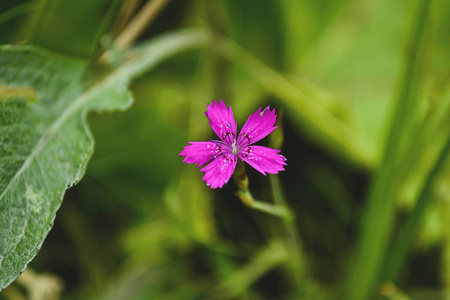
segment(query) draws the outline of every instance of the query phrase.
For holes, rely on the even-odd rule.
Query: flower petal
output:
[[[216,142],[189,142],[190,145],[184,147],[184,150],[178,156],[185,156],[183,162],[190,164],[198,163],[198,168],[205,164],[211,161],[221,153],[225,146]]]
[[[232,175],[236,166],[237,160],[237,156],[230,154],[224,154],[217,157],[210,163],[202,169],[200,171],[205,173],[202,180],[206,181],[207,186],[209,186],[213,189],[218,188],[222,188],[224,184],[228,182]]]
[[[251,114],[242,128],[239,134],[237,146],[241,149],[246,146],[254,143],[260,140],[265,137],[278,127],[274,126],[276,119],[275,108],[271,111],[269,106],[263,110],[260,107],[255,113]]]
[[[284,167],[286,159],[285,157],[279,154],[277,154],[281,151],[261,146],[255,146],[251,145],[244,148],[239,152],[238,157],[242,160],[246,162],[251,166],[264,175],[266,175],[266,172],[271,174],[275,174],[280,171],[284,171]]]
[[[209,124],[214,131],[221,140],[229,145],[233,144],[236,138],[237,129],[237,125],[233,115],[231,105],[228,109],[223,100],[218,103],[213,99],[213,105],[207,104],[207,110],[205,113],[210,120]]]

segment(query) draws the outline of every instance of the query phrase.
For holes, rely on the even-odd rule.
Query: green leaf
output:
[[[61,56],[30,46],[15,47],[11,46],[0,46],[0,86],[9,93],[0,97],[0,179],[0,289],[6,287],[21,273],[36,254],[53,224],[54,219],[66,189],[75,184],[81,179],[85,171],[87,163],[93,152],[93,140],[86,122],[86,116],[89,111],[109,111],[126,109],[133,102],[128,87],[131,79],[147,71],[165,59],[187,49],[203,45],[208,40],[205,32],[188,30],[162,36],[135,49],[129,50],[122,56],[126,58],[116,69],[90,86],[85,85],[83,78],[93,78],[84,61]],[[37,100],[30,101],[30,95],[37,95]],[[26,95],[21,95],[20,91],[27,91]]]

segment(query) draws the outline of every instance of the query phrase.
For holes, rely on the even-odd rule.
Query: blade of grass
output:
[[[14,18],[19,16],[42,8],[43,4],[41,1],[35,0],[33,1],[26,2],[24,3],[16,6],[0,14],[0,24],[2,24]]]
[[[279,242],[274,241],[271,245],[267,246],[255,255],[251,262],[241,268],[238,269],[231,273],[225,281],[211,291],[211,295],[220,299],[230,299],[236,297],[247,289],[255,282],[266,273],[279,265],[289,259],[286,250],[283,246],[282,242],[278,241]]]
[[[122,2],[122,6],[119,13],[118,17],[115,22],[116,22],[113,27],[112,32],[113,36],[115,36],[122,31],[141,4],[142,0],[127,0]]]
[[[280,102],[287,108],[286,111],[302,130],[304,130],[314,139],[319,143],[326,146],[328,150],[332,151],[348,161],[369,168],[375,165],[375,151],[361,139],[353,129],[332,114],[313,99],[299,87],[293,84],[282,75],[266,65],[244,49],[228,38],[219,36],[214,46],[216,51],[249,75],[267,91],[278,97]]]
[[[429,9],[432,1],[424,0],[419,0],[407,42],[406,53],[400,79],[394,114],[391,122],[382,160],[368,194],[368,204],[357,250],[355,263],[347,280],[346,291],[347,295],[346,299],[353,300],[369,299],[375,290],[381,269],[382,263],[391,233],[395,210],[394,205],[401,167],[398,162],[407,144],[407,140],[412,140],[418,112],[421,103],[419,96],[424,57],[425,38],[429,21]]]
[[[121,50],[125,49],[135,42],[148,26],[152,23],[159,13],[164,7],[168,2],[170,0],[149,0],[138,13],[117,37],[114,41],[114,46],[117,50]],[[114,54],[108,51],[99,57],[99,61],[103,63],[111,61]]]
[[[40,37],[40,33],[47,25],[49,18],[53,15],[56,4],[58,0],[41,0],[41,9],[37,10],[35,15],[31,21],[31,26],[29,25],[25,26],[29,29],[28,36],[28,40],[30,44],[35,44],[39,41]]]
[[[432,192],[433,183],[446,163],[446,160],[450,151],[450,135],[448,135],[445,143],[433,167],[430,171],[427,177],[419,196],[418,196],[415,207],[410,214],[403,228],[395,242],[393,247],[386,261],[384,275],[381,279],[384,281],[394,281],[402,266],[406,258],[407,258],[408,250],[415,236],[416,230],[424,214]]]
[[[424,168],[428,168],[430,161],[425,158],[430,157],[434,158],[438,156],[439,147],[434,147],[434,145],[441,145],[443,138],[444,140],[446,135],[442,136],[441,129],[449,125],[444,121],[450,119],[450,89],[442,98],[442,99],[437,106],[423,122],[422,126],[417,131],[414,141],[414,145],[408,149],[408,152],[402,157],[403,161],[401,163],[404,167],[402,171],[403,176],[414,176],[414,174],[420,171]],[[410,164],[411,161],[419,162],[416,164]]]
[[[143,7],[137,15],[131,21],[121,34],[117,37],[116,41],[117,47],[121,49],[125,48],[137,39],[140,35],[153,21],[158,14],[164,7],[168,2],[170,0],[149,0]]]
[[[122,2],[121,0],[113,0],[108,9],[104,17],[103,18],[100,28],[98,29],[91,48],[90,51],[89,58],[92,59],[97,54],[100,44],[100,40],[103,35],[109,30],[113,21],[117,14],[119,7]]]
[[[385,264],[385,274],[380,281],[393,281],[396,277],[407,258],[409,246],[412,244],[417,228],[423,217],[427,207],[432,190],[432,184],[446,163],[450,149],[450,135],[446,132],[444,139],[441,135],[439,129],[448,127],[448,120],[450,120],[450,90],[447,90],[428,119],[426,119],[419,133],[419,142],[412,152],[417,153],[429,154],[430,150],[426,148],[428,146],[439,145],[436,150],[436,154],[433,153],[434,163],[428,170],[428,174],[425,174],[422,187],[415,200],[415,205],[410,214],[393,245]],[[417,156],[410,156],[409,161],[414,161]]]

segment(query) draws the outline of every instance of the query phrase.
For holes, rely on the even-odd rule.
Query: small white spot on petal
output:
[[[268,109],[268,107],[265,108],[265,109],[260,112],[260,113],[261,118]]]

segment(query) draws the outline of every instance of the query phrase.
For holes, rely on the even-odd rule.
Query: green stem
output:
[[[304,250],[303,243],[297,228],[297,222],[294,214],[290,214],[290,218],[282,218],[285,235],[286,248],[288,249],[290,258],[291,258],[290,262],[287,266],[291,273],[299,292],[305,292],[306,289],[315,292],[321,290],[316,282],[312,278],[309,273],[309,268]],[[271,176],[270,180],[275,204],[281,207],[284,207],[289,210],[285,197],[281,187],[279,177]]]
[[[238,160],[235,171],[234,172],[233,177],[238,188],[236,194],[246,206],[253,208],[253,209],[261,211],[271,215],[280,217],[287,220],[292,220],[292,214],[288,208],[284,206],[276,205],[256,200],[253,196],[248,188],[248,178],[245,171],[245,166],[244,161]]]
[[[240,198],[243,203],[247,206],[253,209],[261,211],[271,215],[279,217],[291,222],[292,218],[292,214],[289,209],[283,206],[271,204],[254,199],[253,195],[251,194],[250,190],[246,189],[247,190],[238,190],[235,195]]]
[[[292,220],[292,215],[290,211],[285,207],[280,206],[254,200],[252,208],[272,215],[280,217],[289,222]]]

